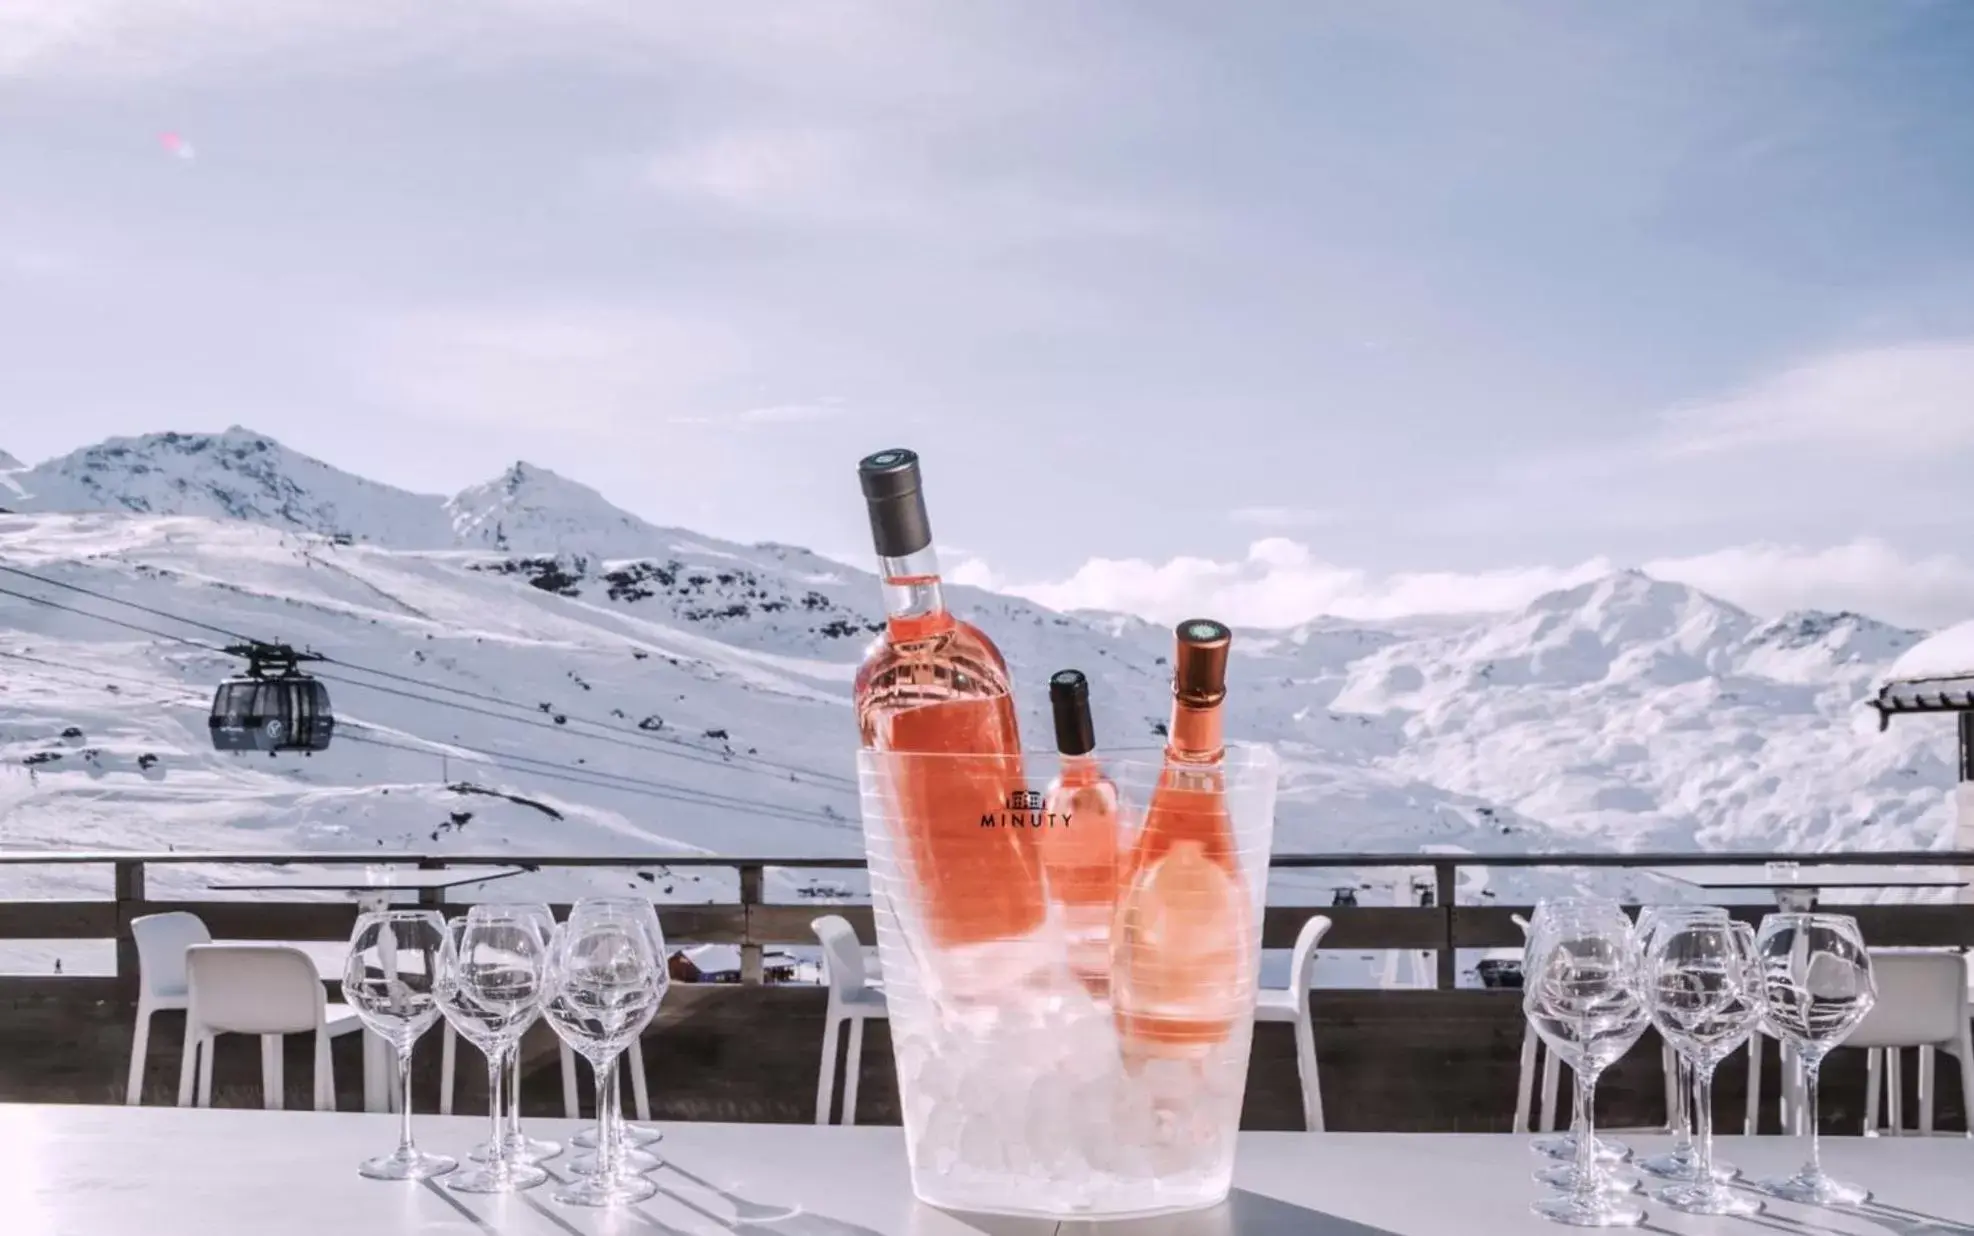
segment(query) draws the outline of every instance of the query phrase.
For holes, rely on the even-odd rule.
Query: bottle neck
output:
[[[1167,759],[1173,762],[1194,765],[1209,765],[1221,763],[1224,752],[1221,709],[1219,703],[1209,706],[1199,706],[1175,699],[1171,722],[1168,729]]]
[[[1102,769],[1094,752],[1077,755],[1061,755],[1059,765],[1059,777],[1063,784],[1078,787],[1099,784],[1103,779]]]
[[[917,552],[901,557],[880,557],[880,565],[887,622],[895,635],[921,636],[951,624],[943,598],[936,551],[933,546],[928,545]]]

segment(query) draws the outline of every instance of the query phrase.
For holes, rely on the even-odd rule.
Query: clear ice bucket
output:
[[[912,1181],[920,1201],[949,1209],[1059,1219],[1125,1219],[1218,1205],[1229,1193],[1251,1043],[1278,767],[1270,747],[1229,744],[1224,760],[1225,844],[1205,879],[1202,865],[1133,866],[1145,812],[1164,767],[1161,752],[1127,752],[1100,762],[1117,792],[1117,811],[1050,813],[1046,792],[1062,761],[1053,753],[995,756],[859,753],[862,813],[873,907]],[[1142,1017],[1154,984],[1132,978],[1155,973],[1187,979],[1186,991],[1207,991],[1220,1029],[1173,1044],[1165,1019]],[[1089,864],[1059,870],[1047,848],[1093,817],[1114,831],[1116,860],[1106,895],[1093,905]],[[1023,844],[1039,859],[1046,896],[1038,919]]]

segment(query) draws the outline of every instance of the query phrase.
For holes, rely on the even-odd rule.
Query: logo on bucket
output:
[[[1019,789],[1008,792],[1005,811],[981,813],[980,828],[1036,828],[1069,827],[1074,813],[1046,811],[1045,793],[1026,789]]]

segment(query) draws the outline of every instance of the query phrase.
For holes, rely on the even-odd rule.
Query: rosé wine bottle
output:
[[[862,459],[859,470],[884,584],[887,623],[868,650],[856,676],[854,697],[862,744],[875,751],[935,757],[890,764],[887,806],[910,864],[916,905],[930,943],[966,963],[938,966],[949,988],[982,990],[1023,977],[1034,965],[1032,939],[1048,920],[1044,876],[1032,829],[990,825],[1027,796],[1017,723],[1005,659],[988,637],[945,607],[915,452],[894,448]]]
[[[1136,840],[1124,862],[1112,935],[1112,1007],[1125,1058],[1202,1056],[1228,1037],[1239,1018],[1251,1015],[1250,900],[1239,866],[1225,793],[1221,709],[1231,631],[1216,621],[1194,618],[1178,625],[1174,677],[1174,703],[1163,767]]]
[[[1050,900],[1060,913],[1070,969],[1089,992],[1100,1000],[1109,994],[1109,942],[1111,923],[1117,904],[1117,842],[1120,823],[1118,792],[1096,758],[1087,677],[1074,669],[1057,672],[1049,683],[1060,764],[1058,774],[1047,789],[1039,840]]]

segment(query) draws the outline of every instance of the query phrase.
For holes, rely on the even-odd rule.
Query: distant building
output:
[[[1879,714],[1881,730],[1889,725],[1893,717],[1909,714],[1952,714],[1956,719],[1958,734],[1958,785],[1954,788],[1955,820],[1953,848],[1962,851],[1974,850],[1974,621],[1944,630],[1914,646],[1895,662],[1872,705]],[[1962,894],[1974,898],[1974,890]]]
[[[688,947],[672,953],[668,961],[668,971],[673,981],[691,983],[737,984],[741,981],[740,948],[734,945],[709,944]],[[763,982],[784,983],[798,981],[799,964],[796,958],[782,952],[768,951],[763,955]]]

